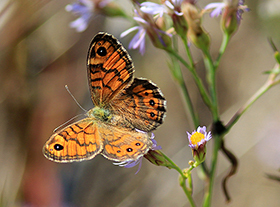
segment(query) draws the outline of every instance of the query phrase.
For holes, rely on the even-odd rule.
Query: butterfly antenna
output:
[[[85,114],[81,114],[77,115],[67,121],[54,129],[53,132],[55,132],[59,129],[63,127],[69,123],[70,122],[71,122],[78,117],[83,115]]]
[[[73,95],[70,91],[67,85],[65,85],[65,87],[68,92],[76,103],[83,111],[87,113],[87,110],[82,107]],[[74,116],[74,118],[75,118],[75,117]]]

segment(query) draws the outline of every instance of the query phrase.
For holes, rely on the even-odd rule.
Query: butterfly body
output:
[[[97,154],[101,154],[108,159],[118,162],[122,162],[135,161],[148,152],[153,143],[148,133],[161,125],[165,116],[166,108],[165,100],[160,90],[155,84],[148,80],[143,78],[133,78],[134,69],[132,61],[130,57],[119,41],[111,35],[104,33],[98,33],[93,39],[90,45],[87,61],[88,74],[91,97],[95,107],[89,110],[86,114],[87,118],[81,120],[67,126],[52,135],[43,148],[44,155],[49,159],[56,162],[69,162],[93,159]]]

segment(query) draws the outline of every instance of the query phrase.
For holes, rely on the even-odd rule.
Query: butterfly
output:
[[[133,78],[134,68],[133,63],[127,51],[117,39],[112,35],[100,31],[91,41],[87,57],[87,68],[90,92],[94,107],[87,112],[85,118],[63,128],[54,133],[45,144],[43,148],[43,153],[45,157],[55,162],[65,163],[92,159],[98,154],[102,155],[106,158],[120,163],[127,162],[136,161],[148,152],[151,148],[153,143],[149,133],[163,123],[166,111],[166,101],[161,91],[155,84],[148,80],[143,78]]]

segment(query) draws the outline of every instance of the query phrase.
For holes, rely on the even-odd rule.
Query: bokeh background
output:
[[[51,135],[55,128],[76,115],[83,113],[65,89],[65,84],[85,109],[93,108],[88,89],[86,66],[86,56],[90,40],[98,31],[105,31],[119,37],[120,33],[132,26],[128,21],[120,18],[109,18],[96,14],[85,32],[78,33],[67,25],[77,17],[65,11],[65,5],[75,2],[68,0],[0,0],[0,206],[53,206],[78,207],[82,206],[151,207],[189,206],[186,198],[178,183],[178,175],[175,171],[155,166],[144,159],[140,172],[136,175],[137,167],[128,169],[115,166],[100,155],[90,161],[68,164],[58,164],[45,159],[41,151],[44,143]],[[226,145],[239,159],[238,173],[230,179],[228,186],[232,199],[231,203],[226,204],[220,182],[231,166],[220,153],[216,182],[214,187],[213,206],[246,206],[250,207],[273,206],[280,206],[280,183],[267,178],[266,173],[279,176],[280,158],[280,86],[276,86],[258,100],[242,117],[226,137]],[[271,37],[280,49],[280,0],[247,0],[246,3],[252,10],[243,15],[243,20],[238,32],[231,41],[221,63],[218,74],[218,89],[221,118],[226,124],[236,111],[260,88],[268,77],[262,73],[271,69],[275,63],[272,50],[266,38]],[[148,40],[146,53],[142,56],[136,51],[129,51],[134,61],[136,71],[134,76],[149,78],[159,86],[167,99],[168,112],[164,123],[155,133],[156,139],[163,149],[181,168],[186,167],[191,157],[186,132],[194,130],[183,105],[181,95],[169,72],[166,62],[168,58],[165,53],[153,47]],[[192,99],[201,119],[201,124],[209,126],[211,121],[209,112],[202,102],[194,83],[187,70],[183,69]],[[212,39],[212,56],[216,58],[222,35],[219,26],[219,19],[212,19],[205,14],[204,24]],[[203,195],[203,182],[199,180],[194,169],[194,194],[197,205],[201,206]],[[200,52],[192,47],[199,74],[203,76],[204,70]],[[132,14],[133,8],[128,0],[121,0],[117,1],[128,13]],[[126,48],[132,36],[120,40]],[[201,8],[211,1],[200,0],[199,4]],[[211,152],[211,141],[207,149]]]

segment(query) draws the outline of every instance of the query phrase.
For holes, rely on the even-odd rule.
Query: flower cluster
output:
[[[162,30],[161,25],[157,24],[156,20],[154,18],[150,13],[146,13],[141,10],[141,8],[137,7],[134,11],[135,15],[134,19],[138,24],[138,26],[133,27],[122,33],[121,37],[127,36],[126,35],[133,31],[138,30],[137,34],[136,34],[132,40],[129,45],[129,48],[133,48],[134,49],[138,48],[141,54],[144,54],[145,50],[145,36],[148,35],[152,42],[154,46],[160,48],[165,49],[171,46],[171,35]]]
[[[154,46],[168,51],[170,48],[172,34],[178,34],[183,39],[187,38],[191,42],[200,49],[204,50],[208,49],[210,41],[209,35],[203,28],[201,24],[201,17],[205,11],[211,11],[210,16],[212,17],[216,17],[222,14],[221,24],[224,32],[230,35],[236,31],[240,22],[242,13],[249,10],[242,0],[225,0],[222,2],[210,3],[201,11],[196,5],[196,0],[166,0],[161,3],[156,3],[147,1],[140,4],[135,3],[134,18],[133,18],[138,25],[131,28],[123,32],[120,37],[123,37],[137,30],[137,32],[130,42],[128,49],[138,49],[142,56],[145,52],[145,48],[146,36],[150,39]],[[111,0],[78,0],[78,2],[66,6],[66,10],[80,16],[78,19],[70,23],[70,27],[75,28],[79,32],[85,31],[94,13],[102,13],[111,16],[120,16],[127,17],[125,13]]]

